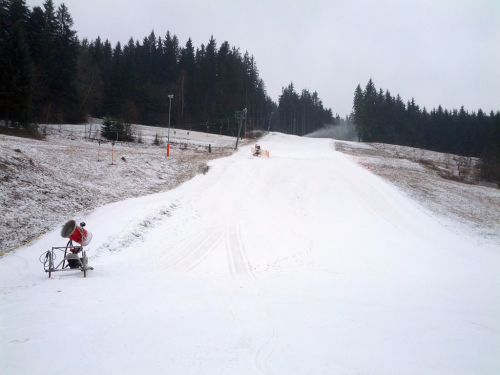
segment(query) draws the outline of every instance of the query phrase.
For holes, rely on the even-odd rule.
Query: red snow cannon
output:
[[[67,238],[81,244],[83,246],[87,246],[92,239],[92,233],[84,229],[85,223],[81,222],[78,226],[75,220],[69,220],[63,227],[61,231],[61,235],[63,238]]]

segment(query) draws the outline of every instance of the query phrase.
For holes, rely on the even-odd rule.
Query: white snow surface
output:
[[[210,170],[169,191],[109,204],[75,220],[85,220],[94,237],[89,246],[93,269],[85,279],[80,271],[57,273],[49,280],[37,258],[50,247],[65,245],[57,229],[0,259],[1,300],[0,309],[0,373],[5,374],[309,374],[500,374],[500,251],[495,245],[441,224],[437,217],[388,183],[334,148],[333,140],[295,137],[272,132],[258,143],[270,153],[270,158],[251,157],[250,145],[229,157],[210,161]]]

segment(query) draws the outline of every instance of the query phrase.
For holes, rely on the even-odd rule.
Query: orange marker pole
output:
[[[167,156],[169,156],[170,145],[168,142],[167,147]]]

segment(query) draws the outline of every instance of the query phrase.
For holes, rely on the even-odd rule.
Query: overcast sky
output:
[[[358,83],[364,87],[371,76],[377,88],[388,89],[394,96],[399,93],[405,102],[414,97],[417,103],[430,109],[440,104],[447,109],[459,108],[462,104],[468,111],[477,111],[480,107],[485,111],[500,110],[500,0],[319,0],[299,1],[255,0],[251,1],[223,0],[202,1],[184,0],[171,1],[157,0],[125,1],[121,0],[65,0],[79,37],[108,39],[114,47],[119,40],[123,45],[130,37],[141,40],[153,30],[157,36],[164,36],[167,30],[178,37],[182,47],[191,36],[195,47],[206,44],[213,34],[219,47],[224,41],[254,55],[260,74],[272,99],[277,100],[283,87],[293,81],[297,91],[307,88],[311,91],[317,91],[325,106],[342,116],[351,112],[353,93]],[[28,6],[42,5],[44,0],[27,0]],[[56,7],[61,3],[57,0],[53,0]]]

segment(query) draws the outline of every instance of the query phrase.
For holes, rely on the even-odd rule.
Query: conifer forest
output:
[[[481,157],[480,172],[484,178],[493,182],[500,182],[500,112],[486,114],[480,108],[477,113],[470,113],[463,108],[451,110],[443,109],[440,105],[429,112],[425,107],[421,109],[414,99],[405,103],[398,94],[395,98],[389,91],[377,90],[371,78],[363,91],[358,84],[354,94],[352,119],[355,125],[359,140],[365,142],[376,142],[415,147],[469,157]]]
[[[63,3],[56,8],[52,0],[46,0],[41,7],[28,8],[24,0],[0,0],[1,38],[1,96],[0,117],[9,123],[25,126],[35,123],[68,123],[85,121],[87,116],[117,118],[124,122],[163,126],[167,123],[170,103],[172,124],[212,132],[234,133],[236,126],[235,112],[247,108],[247,123],[249,128],[278,130],[301,135],[333,122],[331,110],[324,108],[317,94],[304,90],[298,95],[291,83],[284,91],[278,105],[267,95],[264,81],[260,78],[255,57],[224,41],[219,46],[213,37],[197,48],[189,38],[183,47],[176,36],[167,31],[165,36],[157,36],[154,32],[140,40],[131,39],[122,45],[119,41],[114,46],[107,39],[79,40],[69,11]],[[171,102],[168,95],[174,95]]]
[[[359,84],[354,93],[353,111],[343,119],[324,106],[317,93],[305,89],[297,91],[293,83],[283,88],[277,102],[268,96],[265,83],[259,75],[256,58],[250,53],[226,42],[218,43],[213,36],[197,48],[189,38],[182,46],[175,34],[158,35],[153,31],[142,39],[112,43],[104,36],[93,40],[79,39],[69,9],[63,4],[57,5],[51,0],[45,0],[42,6],[27,7],[25,0],[0,0],[0,120],[5,128],[16,128],[35,132],[39,123],[82,123],[89,117],[109,118],[128,124],[166,126],[170,118],[172,126],[236,136],[237,123],[235,112],[247,109],[246,126],[250,129],[272,130],[303,136],[330,124],[348,123],[355,126],[359,141],[388,143],[423,148],[470,157],[480,157],[486,170],[493,170],[493,179],[500,179],[500,112],[485,113],[481,110],[470,113],[466,109],[420,108],[413,98],[406,103],[398,94],[395,98],[389,91],[377,90],[371,79],[363,90]]]

